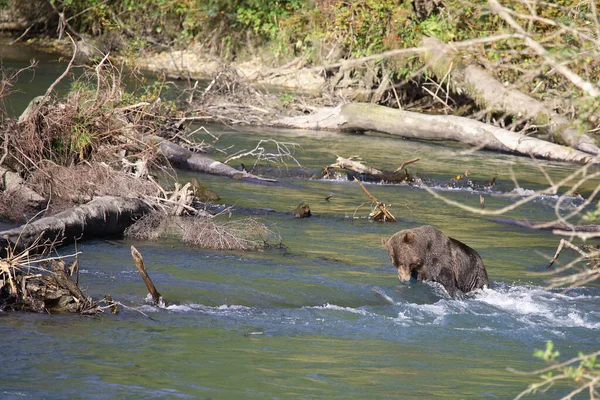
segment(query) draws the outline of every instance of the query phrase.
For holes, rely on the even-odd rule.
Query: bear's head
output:
[[[422,258],[420,253],[420,249],[415,244],[415,234],[410,231],[401,231],[392,236],[391,238],[386,241],[384,239],[383,244],[387,249],[390,260],[397,269],[399,280],[403,282],[410,280],[411,276],[413,270],[419,267],[422,262]]]

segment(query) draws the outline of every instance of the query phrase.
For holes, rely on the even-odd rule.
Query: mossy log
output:
[[[49,217],[45,217],[19,227],[0,232],[0,237],[10,242],[11,246],[19,251],[27,248],[39,252],[52,247],[69,244],[79,240],[97,237],[104,237],[122,234],[126,228],[142,216],[152,211],[152,207],[146,202],[140,199],[108,196],[103,196],[95,198],[87,204],[74,207]],[[2,246],[3,251],[8,244],[4,242]]]
[[[215,175],[224,176],[234,179],[243,180],[251,182],[276,182],[276,181],[238,170],[230,166],[215,160],[203,154],[193,152],[177,144],[155,135],[145,135],[143,139],[145,143],[156,143],[159,147],[160,151],[174,166],[185,169]]]
[[[600,150],[591,138],[577,129],[572,121],[554,111],[550,106],[523,93],[515,87],[507,86],[493,77],[490,73],[483,68],[472,64],[464,65],[452,47],[433,37],[423,37],[421,46],[431,50],[419,54],[430,70],[441,80],[449,77],[452,88],[456,91],[465,93],[481,107],[494,112],[501,112],[522,119],[530,120],[537,125],[546,126],[547,131],[559,140],[575,149],[595,155],[600,154]]]
[[[334,108],[323,108],[312,114],[275,120],[274,125],[282,127],[321,130],[332,130],[353,132],[376,131],[407,138],[439,141],[451,140],[487,149],[558,161],[571,162],[581,164],[591,163],[600,165],[600,158],[572,148],[526,136],[478,121],[462,117],[441,115],[429,115],[364,103],[347,103]]]

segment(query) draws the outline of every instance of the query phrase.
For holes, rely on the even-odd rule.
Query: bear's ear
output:
[[[410,232],[407,232],[404,237],[403,239],[404,243],[411,243],[413,241],[414,237],[414,233]]]

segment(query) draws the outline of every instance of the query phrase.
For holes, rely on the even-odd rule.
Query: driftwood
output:
[[[72,278],[76,268],[77,260],[68,266],[62,259],[31,260],[26,251],[19,254],[10,253],[7,257],[0,260],[0,311],[10,310],[15,311],[48,312],[74,312],[84,314],[96,314],[103,311],[90,297],[85,296],[78,286],[77,281]],[[51,271],[42,266],[49,261],[51,265]]]
[[[166,304],[163,298],[157,290],[152,281],[147,273],[144,265],[142,256],[137,249],[133,246],[131,246],[131,253],[134,260],[136,266],[151,296],[154,304],[159,305],[164,307]]]
[[[276,180],[264,178],[250,173],[238,170],[230,166],[215,160],[205,155],[188,150],[179,145],[161,137],[154,135],[145,135],[143,139],[145,143],[157,143],[161,152],[174,166],[185,169],[209,174],[223,176],[240,180],[245,180],[251,182],[276,182]]]
[[[20,249],[28,248],[34,251],[42,251],[56,245],[64,245],[72,243],[76,240],[98,237],[104,237],[122,234],[125,229],[142,216],[150,212],[153,208],[147,203],[141,199],[106,196],[101,196],[84,205],[74,207],[52,216],[42,218],[19,227],[0,232],[0,237],[9,241],[13,248]],[[8,244],[4,243],[3,248]]]
[[[337,168],[346,169],[362,174],[378,177],[384,174],[382,171],[372,167],[367,166],[361,162],[356,160],[355,157],[346,158],[338,156],[335,163],[330,165],[330,167]]]
[[[578,131],[572,121],[557,113],[549,106],[525,94],[513,87],[507,87],[496,79],[482,67],[475,65],[462,65],[453,48],[434,37],[424,37],[421,42],[422,46],[431,50],[421,54],[421,58],[440,80],[449,77],[452,87],[459,92],[464,92],[476,102],[481,107],[515,116],[515,117],[530,120],[537,125],[546,125],[549,133],[559,138],[568,145],[578,150],[596,155],[600,154],[600,150],[589,136]]]
[[[431,140],[452,140],[482,148],[553,160],[583,164],[587,163],[600,164],[600,159],[586,153],[564,146],[529,137],[468,118],[453,116],[429,115],[401,110],[366,103],[349,103],[332,108],[322,108],[313,114],[279,119],[273,123],[281,127],[322,130],[334,130],[354,132],[376,131],[408,138]]]
[[[370,167],[357,160],[355,156],[348,158],[340,157],[338,156],[335,163],[328,166],[322,170],[329,175],[330,168],[336,168],[349,170],[357,173],[361,175],[361,179],[371,181],[397,183],[412,181],[407,171],[401,172],[404,167],[421,159],[417,157],[401,163],[400,167],[393,171],[385,171]]]
[[[420,160],[420,157],[415,157],[413,158],[405,161],[401,163],[401,164],[397,169],[392,172],[397,173],[404,169],[407,166]]]
[[[396,222],[396,218],[388,211],[386,205],[381,202],[370,193],[358,179],[354,178],[355,182],[357,182],[370,199],[375,206],[376,211],[371,215],[371,218],[376,221],[384,221]]]

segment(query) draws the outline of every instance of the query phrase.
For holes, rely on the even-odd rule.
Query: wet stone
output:
[[[304,202],[302,202],[293,210],[292,214],[297,218],[301,218],[310,217],[311,215],[310,207],[309,207],[308,203]]]

